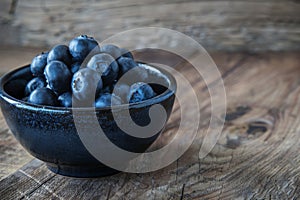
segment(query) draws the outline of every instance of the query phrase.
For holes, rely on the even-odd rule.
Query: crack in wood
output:
[[[184,196],[184,194],[185,184],[182,185],[181,193],[180,200],[183,200]]]
[[[42,182],[39,181],[32,176],[21,169],[17,171],[21,172],[24,175],[31,179],[38,184],[38,186],[26,193],[25,196],[24,196],[19,199],[22,199],[26,197],[26,196],[30,196],[32,194],[41,187],[42,187],[54,196],[62,200],[62,199],[46,186],[44,184],[51,180],[52,178],[56,176],[55,174],[48,178]]]
[[[16,11],[18,0],[11,0],[11,2],[9,12],[10,15],[14,15]]]
[[[231,112],[229,109],[225,115],[225,121],[232,121],[244,115],[250,111],[251,111],[251,107],[247,106],[240,106],[236,107],[234,111]]]

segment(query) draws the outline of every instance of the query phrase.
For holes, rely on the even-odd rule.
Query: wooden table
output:
[[[65,177],[54,174],[48,170],[43,163],[26,153],[13,137],[0,113],[0,199],[131,199],[231,199],[240,197],[248,199],[300,199],[300,115],[300,61],[299,52],[288,52],[286,53],[266,53],[258,54],[236,53],[213,53],[212,56],[220,70],[225,83],[228,106],[226,121],[222,134],[217,144],[207,157],[203,159],[198,158],[199,149],[207,123],[205,117],[209,116],[209,95],[198,86],[204,85],[202,81],[195,81],[195,87],[203,99],[203,103],[200,105],[203,122],[200,127],[198,136],[193,144],[181,158],[167,167],[155,172],[143,174],[135,174],[121,173],[110,177],[90,179],[81,179]],[[17,66],[9,63],[19,64],[27,63],[37,51],[33,50],[21,55],[22,49],[12,49],[8,52],[4,49],[0,50],[1,55],[7,53],[6,61],[0,61],[1,73],[7,71],[10,66]],[[167,126],[166,131],[172,133],[176,120],[172,117]],[[187,70],[181,70],[186,74],[193,78],[191,71]]]

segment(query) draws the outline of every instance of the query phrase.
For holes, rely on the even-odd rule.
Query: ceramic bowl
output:
[[[22,95],[27,82],[32,79],[32,75],[30,71],[30,64],[29,65],[16,69],[2,76],[0,80],[0,103],[2,111],[8,126],[15,137],[28,152],[35,157],[45,162],[47,166],[52,172],[66,176],[81,177],[98,177],[110,175],[117,173],[118,171],[103,164],[93,157],[85,147],[80,139],[76,129],[72,113],[72,108],[56,107],[36,105],[31,104],[22,100]],[[75,108],[84,116],[91,112],[95,112],[99,123],[107,138],[119,147],[128,151],[141,153],[146,151],[161,133],[163,129],[152,136],[147,138],[138,138],[127,134],[118,127],[112,115],[111,106],[104,108]],[[168,80],[170,90],[159,86],[153,86],[154,91],[159,95],[154,98],[124,107],[124,109],[128,109],[132,118],[140,124],[149,123],[149,108],[155,104],[159,104],[164,107],[169,118],[174,103],[176,87],[176,82],[173,76],[169,72],[154,66],[150,66],[161,71]],[[76,123],[76,126],[89,127],[91,126],[89,117],[83,117],[81,121]],[[122,105],[119,109],[122,111]]]

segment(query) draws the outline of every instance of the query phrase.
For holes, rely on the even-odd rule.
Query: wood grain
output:
[[[2,113],[0,111],[0,180],[1,180],[10,174],[14,173],[17,169],[21,167],[33,158],[33,157],[28,154],[21,146],[12,135],[4,120]]]
[[[220,70],[226,87],[228,107],[225,126],[217,144],[207,157],[200,160],[198,156],[199,148],[205,132],[210,114],[209,104],[209,97],[200,79],[194,82],[194,88],[203,99],[200,110],[202,118],[198,136],[189,150],[177,161],[165,168],[155,172],[143,174],[132,174],[122,173],[109,177],[94,179],[76,179],[56,175],[47,170],[43,163],[35,159],[14,173],[0,181],[0,196],[6,199],[133,199],[300,199],[300,139],[300,114],[300,84],[299,80],[300,70],[300,63],[299,52],[291,52],[289,53],[267,53],[263,54],[229,53],[216,53],[212,55]],[[178,123],[180,110],[176,104],[171,118],[166,128],[167,135],[175,132]],[[195,76],[192,70],[182,67],[181,72],[193,81]],[[211,84],[215,81],[211,80]]]
[[[163,1],[155,0],[112,0],[101,1],[91,0],[86,1],[74,0],[61,1],[57,0],[49,1],[41,0],[5,0],[7,6],[1,7],[2,15],[1,26],[3,27],[0,36],[6,38],[0,42],[8,44],[27,46],[49,47],[61,43],[65,43],[75,36],[81,34],[90,34],[100,41],[119,32],[136,28],[152,26],[174,29],[192,37],[209,50],[243,51],[290,50],[300,50],[300,17],[299,13],[300,7],[299,1],[290,0],[282,1],[266,0],[262,1],[228,0],[221,1],[193,0],[184,1],[180,0],[167,0]],[[16,1],[15,8],[12,3]]]

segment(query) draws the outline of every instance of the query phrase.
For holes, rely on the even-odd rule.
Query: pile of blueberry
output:
[[[111,44],[104,45],[100,47],[95,39],[82,34],[70,41],[69,46],[63,45],[56,45],[48,53],[42,53],[33,58],[30,69],[34,77],[27,84],[25,90],[25,96],[24,100],[34,104],[54,106],[72,107],[72,99],[78,102],[90,102],[89,106],[104,107],[112,105],[119,105],[123,103],[133,103],[152,98],[156,95],[151,86],[142,81],[150,77],[152,73],[145,69],[135,62],[132,54],[127,50]],[[141,68],[132,74],[137,77],[141,81],[129,83],[116,84],[120,78],[127,72],[132,69],[136,69]],[[91,96],[95,98],[91,101]]]

